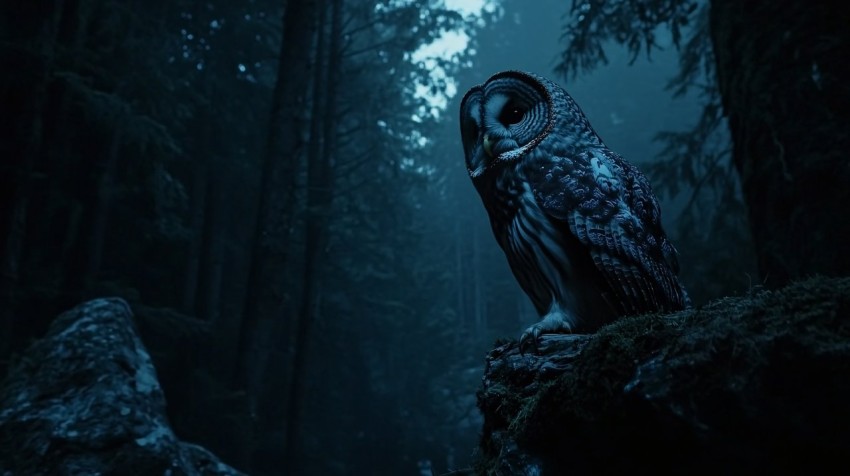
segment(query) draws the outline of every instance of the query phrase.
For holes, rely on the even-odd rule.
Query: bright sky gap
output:
[[[427,84],[417,83],[413,92],[414,98],[424,98],[428,106],[422,106],[412,119],[418,121],[429,115],[436,117],[446,109],[449,100],[457,94],[457,82],[439,65],[440,59],[456,63],[460,61],[460,54],[466,51],[469,45],[470,38],[466,31],[460,30],[445,30],[432,42],[421,46],[409,56],[409,60],[414,63],[422,63],[429,72],[429,83],[433,84],[445,80],[446,87],[442,90],[434,90]],[[444,0],[446,7],[456,11],[469,21],[481,17],[484,11],[492,12],[496,7],[496,0]]]

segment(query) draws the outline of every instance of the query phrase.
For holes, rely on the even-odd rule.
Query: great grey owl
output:
[[[496,239],[506,255],[510,269],[542,318],[523,333],[520,347],[535,346],[542,333],[590,332],[620,316],[649,312],[679,310],[689,305],[688,295],[678,280],[677,253],[662,228],[659,203],[643,173],[605,146],[573,99],[560,86],[536,74],[514,71],[500,72],[467,92],[461,103],[461,132],[468,172],[487,210]]]

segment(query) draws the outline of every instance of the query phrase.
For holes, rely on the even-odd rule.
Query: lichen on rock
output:
[[[180,441],[170,428],[165,411],[165,400],[150,357],[137,334],[131,310],[124,300],[112,298],[89,301],[59,316],[51,325],[46,336],[36,341],[13,362],[0,390],[0,474],[134,474],[241,475],[203,448]]]

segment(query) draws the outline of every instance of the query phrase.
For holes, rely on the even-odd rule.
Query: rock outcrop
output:
[[[591,335],[543,336],[537,354],[520,354],[516,341],[499,345],[489,354],[479,404],[485,418],[477,473],[495,475],[614,474],[652,472],[664,474],[769,474],[846,472],[850,466],[850,298],[850,279],[813,278],[777,291],[752,292],[750,296],[724,299],[700,308],[667,315],[649,315],[622,319]]]
[[[61,315],[52,323],[46,336],[36,341],[12,363],[7,377],[0,388],[0,475],[242,475],[202,447],[178,440],[170,427],[165,412],[166,402],[149,355],[138,336],[130,307],[122,299],[98,299],[83,304]]]

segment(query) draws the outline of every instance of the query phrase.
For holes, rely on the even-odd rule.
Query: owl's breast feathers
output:
[[[665,235],[660,222],[660,207],[645,176],[635,167],[603,146],[586,148],[567,157],[552,157],[544,161],[530,161],[524,165],[525,173],[540,208],[559,226],[567,228],[589,252],[593,262],[613,296],[608,302],[622,315],[682,309],[689,304],[687,294],[677,279],[678,265],[675,250]]]

